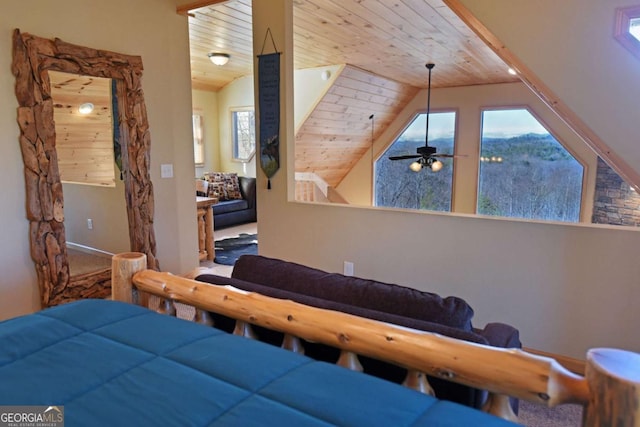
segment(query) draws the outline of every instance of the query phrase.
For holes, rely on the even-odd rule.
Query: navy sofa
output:
[[[329,273],[291,262],[254,255],[242,255],[235,264],[231,278],[207,274],[199,275],[196,280],[222,285],[231,285],[237,288],[277,298],[287,299],[308,305],[347,313],[477,343],[506,348],[521,348],[518,329],[502,323],[489,323],[482,329],[472,327],[473,310],[463,299],[455,297],[442,298],[438,295],[401,286],[333,273]],[[452,401],[479,409],[485,399],[487,392],[429,376],[429,381],[438,398]],[[406,370],[382,361],[360,357],[364,372],[400,384],[406,376]],[[304,342],[305,354],[315,359],[335,363],[339,355],[337,349],[318,343]],[[282,333],[256,327],[259,340],[280,346],[282,340]],[[234,320],[211,312],[216,327],[231,333],[235,324]],[[517,400],[512,399],[512,407],[517,414]]]
[[[240,191],[242,195],[242,199],[220,201],[213,206],[214,224],[214,229],[219,229],[246,223],[255,222],[257,218],[256,205],[256,178],[239,176]]]

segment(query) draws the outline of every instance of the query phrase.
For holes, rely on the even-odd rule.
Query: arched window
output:
[[[430,210],[451,212],[451,202],[453,171],[453,158],[435,158],[442,162],[442,168],[435,173],[430,167],[422,167],[416,172],[409,168],[414,159],[398,160],[390,160],[389,156],[409,155],[416,154],[416,149],[425,145],[426,114],[422,113],[416,116],[411,123],[375,163],[375,206]],[[429,134],[428,143],[430,147],[435,147],[438,154],[454,154],[456,112],[438,112],[429,114]]]

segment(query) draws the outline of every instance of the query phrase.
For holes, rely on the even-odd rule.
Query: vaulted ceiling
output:
[[[436,63],[432,83],[434,88],[513,82],[519,79],[509,74],[506,65],[440,0],[294,0],[294,68],[301,69],[340,64],[346,65],[331,87],[301,126],[296,137],[296,171],[316,173],[332,186],[337,186],[370,145],[372,135],[366,118],[375,111],[381,119],[376,122],[376,134],[380,134],[384,128],[420,88],[426,88],[428,72],[424,65],[428,62]],[[251,0],[229,0],[189,12],[193,88],[216,91],[235,79],[253,72],[251,13]],[[206,56],[210,52],[223,52],[232,56],[226,66],[214,66]],[[271,41],[266,35],[259,35],[265,38],[265,52],[272,52]]]

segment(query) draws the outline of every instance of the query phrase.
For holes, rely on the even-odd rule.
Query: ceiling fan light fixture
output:
[[[229,62],[230,56],[229,54],[217,52],[211,52],[207,54],[209,58],[212,63],[218,66],[222,66]]]
[[[409,168],[414,172],[420,172],[423,166],[421,165],[423,164],[418,161],[417,161],[410,163]]]
[[[438,160],[434,160],[431,164],[430,166],[432,171],[434,172],[438,172],[439,171],[443,168],[443,164],[442,162]]]

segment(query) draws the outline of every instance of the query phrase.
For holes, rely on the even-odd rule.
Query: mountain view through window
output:
[[[525,108],[516,110],[488,110],[483,112],[483,123],[477,210],[478,214],[534,219],[573,222],[579,221],[583,171],[583,167]]]
[[[439,158],[443,165],[441,171],[435,172],[426,167],[418,172],[413,172],[409,167],[413,160],[389,160],[389,156],[416,154],[416,147],[425,146],[426,114],[420,114],[390,146],[375,163],[375,205],[380,206],[439,211],[451,211],[451,195],[453,171],[453,158]],[[448,154],[453,154],[454,150],[455,130],[455,112],[440,112],[429,114],[429,146],[437,148],[437,153]]]

